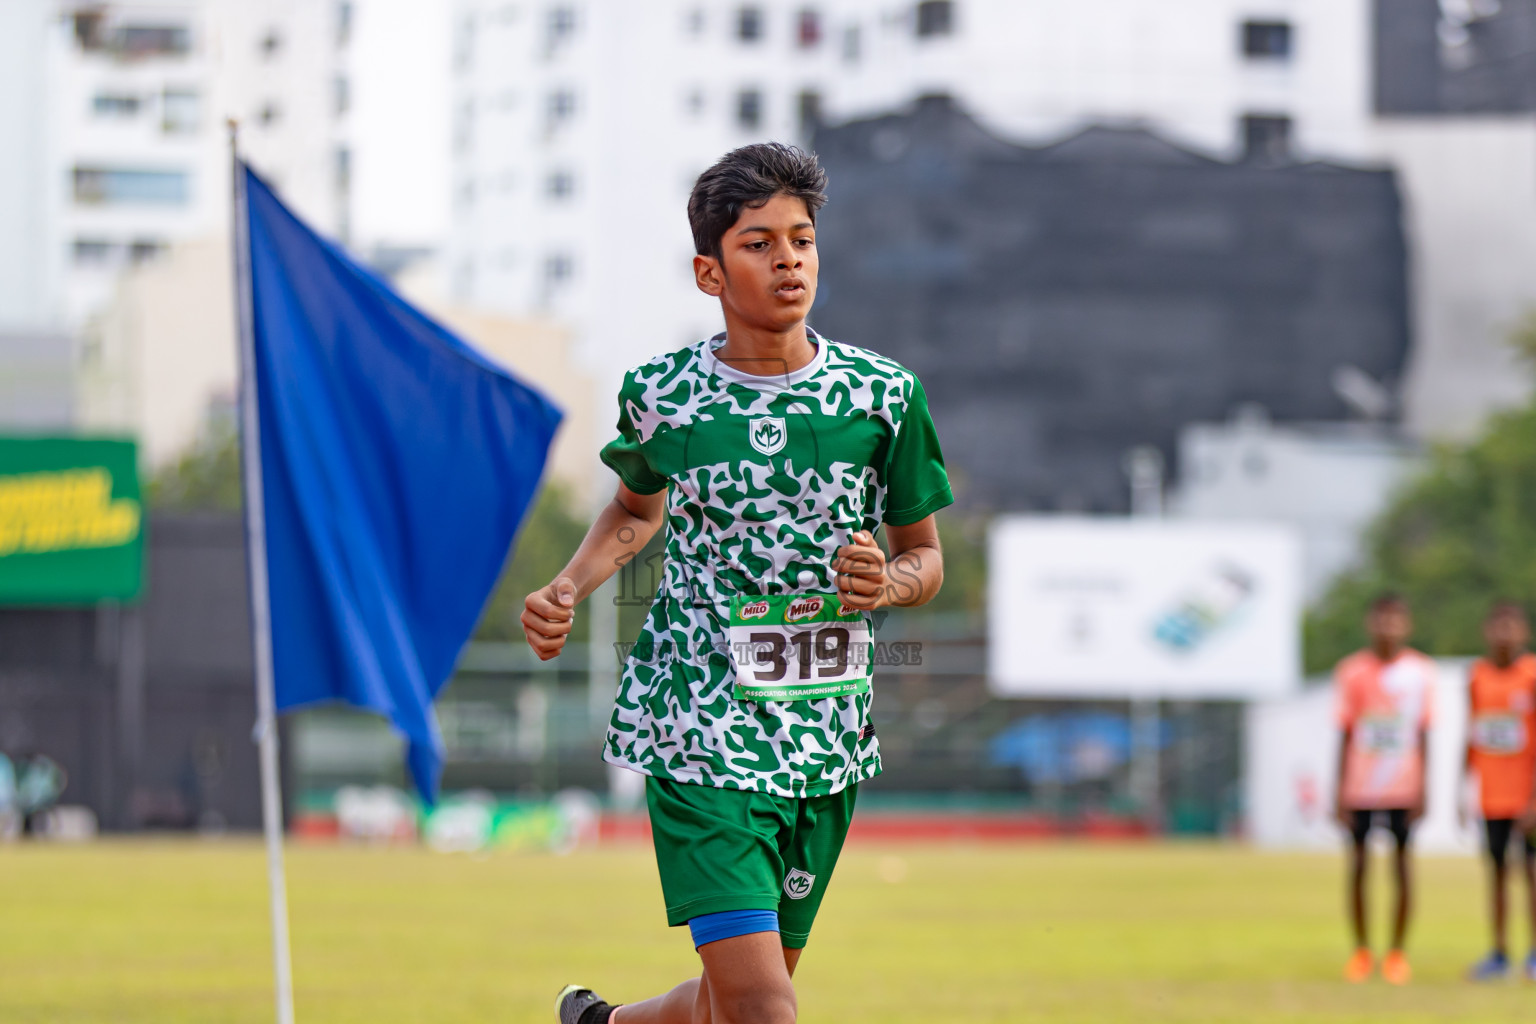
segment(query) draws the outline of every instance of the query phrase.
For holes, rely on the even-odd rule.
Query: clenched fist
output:
[[[872,610],[882,606],[887,598],[886,557],[870,532],[861,530],[850,536],[851,543],[839,548],[833,562],[833,569],[836,574],[835,582],[841,604],[848,609]]]
[[[577,593],[575,585],[570,578],[561,575],[546,586],[525,597],[525,609],[520,618],[528,643],[542,661],[550,660],[560,654],[573,627]]]

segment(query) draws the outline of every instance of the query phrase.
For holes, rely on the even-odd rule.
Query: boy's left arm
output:
[[[943,582],[943,558],[935,517],[931,514],[917,522],[905,525],[885,524],[886,537],[891,553],[888,559],[869,531],[858,531],[849,539],[853,542],[840,548],[833,563],[840,600],[844,607],[871,610],[885,606],[912,607],[924,604],[937,594]]]

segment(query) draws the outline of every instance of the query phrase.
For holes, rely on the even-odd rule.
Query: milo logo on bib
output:
[[[784,614],[784,621],[789,622],[795,622],[805,620],[815,616],[822,611],[826,601],[821,596],[817,596],[794,600]]]
[[[729,652],[736,680],[732,695],[742,701],[801,701],[864,693],[869,691],[872,638],[868,618],[856,610],[851,617],[834,594],[793,594],[765,596],[739,596],[732,599],[729,629]]]

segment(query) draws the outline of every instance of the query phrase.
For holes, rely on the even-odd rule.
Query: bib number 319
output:
[[[845,610],[835,596],[815,594],[760,597],[738,597],[732,600],[729,634],[730,654],[735,674],[734,694],[737,699],[786,701],[807,700],[868,692],[870,681],[871,630],[863,612]]]

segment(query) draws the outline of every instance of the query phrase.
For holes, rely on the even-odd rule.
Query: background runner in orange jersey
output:
[[[1502,601],[1493,607],[1483,625],[1487,654],[1472,665],[1469,686],[1469,723],[1465,764],[1469,784],[1475,778],[1491,864],[1491,893],[1494,946],[1491,952],[1471,968],[1469,976],[1478,981],[1500,980],[1508,975],[1506,853],[1514,832],[1522,834],[1523,860],[1533,932],[1536,936],[1536,845],[1530,832],[1536,753],[1532,738],[1536,731],[1536,657],[1525,651],[1530,631],[1523,607]],[[1533,950],[1525,961],[1525,976],[1536,981],[1536,954]],[[1465,821],[1468,800],[1463,799],[1462,816]]]
[[[1386,825],[1395,839],[1396,908],[1390,949],[1382,964],[1382,976],[1392,984],[1406,984],[1411,974],[1403,949],[1411,908],[1410,829],[1424,814],[1427,732],[1431,719],[1435,666],[1428,657],[1405,646],[1413,625],[1405,599],[1388,593],[1374,601],[1365,621],[1371,646],[1344,659],[1334,671],[1341,733],[1336,814],[1351,837],[1349,880],[1350,911],[1355,951],[1346,965],[1345,976],[1355,982],[1367,980],[1374,967],[1367,936],[1365,893],[1368,862],[1366,841],[1372,825]]]

